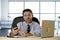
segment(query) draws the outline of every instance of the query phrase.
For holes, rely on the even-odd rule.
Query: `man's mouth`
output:
[[[29,20],[30,20],[30,18],[26,19]]]

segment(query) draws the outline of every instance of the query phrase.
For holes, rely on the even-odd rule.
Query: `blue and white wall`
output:
[[[1,0],[0,1],[0,21],[1,19]]]
[[[1,20],[8,20],[8,0],[1,0]]]

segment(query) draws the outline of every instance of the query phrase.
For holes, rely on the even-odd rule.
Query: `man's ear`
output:
[[[32,12],[32,16],[33,18],[33,14]]]

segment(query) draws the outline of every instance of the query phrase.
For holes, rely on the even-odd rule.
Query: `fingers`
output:
[[[16,27],[11,29],[13,30],[12,31],[18,30],[18,28]]]
[[[26,33],[22,30],[20,30],[18,31],[21,36],[26,36]]]
[[[16,27],[12,29],[11,33],[14,35],[16,35],[18,33],[18,29]]]

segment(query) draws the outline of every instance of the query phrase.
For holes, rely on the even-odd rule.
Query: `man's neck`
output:
[[[32,22],[33,21],[29,22],[25,22],[28,24],[31,24]]]

